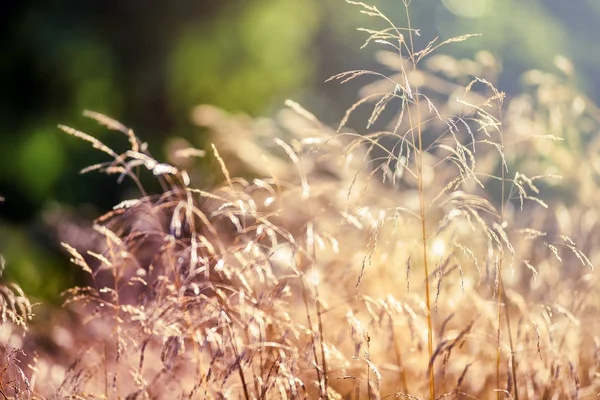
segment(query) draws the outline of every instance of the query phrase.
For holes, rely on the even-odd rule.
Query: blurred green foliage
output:
[[[286,96],[303,85],[309,77],[315,65],[311,47],[319,19],[318,2],[289,0],[266,1],[254,1],[244,13],[237,13],[232,9],[226,10],[207,25],[190,26],[182,32],[171,55],[169,75],[169,94],[174,106],[184,114],[193,104],[208,102],[230,110],[239,110],[255,114],[260,113],[267,104],[282,103]]]
[[[293,97],[326,121],[335,122],[355,96],[356,87],[322,83],[329,75],[351,68],[375,68],[372,53],[357,51],[365,37],[354,28],[374,23],[342,0],[184,0],[148,3],[140,0],[105,2],[54,1],[42,2],[25,1],[10,5],[0,18],[3,61],[0,65],[3,93],[0,99],[0,194],[7,199],[0,206],[0,251],[6,255],[9,279],[16,279],[25,288],[46,299],[70,283],[71,267],[60,256],[54,231],[45,216],[48,209],[78,208],[91,203],[95,208],[86,217],[101,214],[122,198],[129,185],[118,186],[112,179],[93,176],[79,177],[77,170],[104,159],[87,146],[57,131],[56,124],[64,123],[99,136],[110,145],[123,150],[127,144],[123,137],[108,133],[80,117],[84,108],[102,112],[133,126],[161,158],[167,138],[183,137],[196,146],[203,146],[203,133],[189,122],[189,112],[196,104],[205,103],[258,116],[279,108],[285,98]],[[420,28],[419,43],[425,44],[435,36],[446,38],[467,33],[483,33],[479,37],[443,49],[458,57],[472,56],[475,50],[487,49],[504,62],[500,87],[510,93],[519,90],[519,76],[528,68],[549,68],[556,53],[572,59],[580,71],[577,75],[589,94],[594,96],[600,87],[600,55],[597,42],[600,11],[597,0],[566,2],[559,0],[427,0],[410,2],[412,26]],[[402,2],[396,0],[372,1],[401,25],[407,23]]]

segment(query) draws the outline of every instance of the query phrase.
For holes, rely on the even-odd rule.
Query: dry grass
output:
[[[5,399],[11,397],[21,398],[21,396],[27,396],[31,391],[30,382],[18,358],[22,353],[22,338],[29,328],[28,322],[33,317],[32,306],[20,287],[14,284],[0,284],[0,344],[0,363],[2,367],[0,371],[0,396]],[[0,254],[0,278],[5,270],[5,259]],[[0,196],[0,202],[5,200]]]
[[[335,75],[332,80],[370,79],[336,131],[324,125],[312,114],[291,100],[275,119],[254,120],[201,105],[192,113],[195,122],[212,130],[216,143],[209,151],[224,176],[222,186],[202,190],[193,186],[194,175],[181,167],[204,152],[185,148],[172,155],[171,165],[150,157],[146,144],[122,124],[94,112],[86,115],[124,136],[131,149],[119,153],[86,134],[65,126],[60,128],[110,156],[108,162],[86,168],[131,179],[139,188],[140,198],[124,201],[94,222],[91,245],[84,249],[63,243],[74,264],[89,274],[89,285],[65,292],[65,306],[78,315],[78,323],[59,323],[46,334],[56,348],[54,355],[42,346],[20,358],[6,352],[9,366],[21,360],[30,364],[17,378],[3,378],[2,392],[18,398],[129,399],[164,398],[269,399],[273,398],[382,399],[502,398],[541,399],[594,397],[600,392],[597,277],[593,273],[599,233],[596,158],[600,143],[594,133],[600,124],[599,109],[571,85],[569,62],[558,58],[559,76],[533,71],[526,76],[527,93],[509,101],[493,84],[499,68],[491,55],[482,51],[472,60],[455,60],[435,53],[441,46],[468,39],[469,35],[415,49],[412,41],[418,32],[409,25],[401,30],[373,6],[348,0],[362,12],[388,25],[382,30],[364,30],[371,41],[387,49],[376,54],[386,73],[360,70]],[[32,313],[21,291],[1,290],[5,315],[15,324]],[[371,106],[365,133],[345,127],[354,113]],[[139,176],[151,172],[165,189],[159,194],[146,193]],[[551,193],[546,204],[541,192]],[[559,202],[568,193],[568,205]]]

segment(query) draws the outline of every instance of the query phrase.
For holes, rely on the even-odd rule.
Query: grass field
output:
[[[509,99],[494,83],[502,68],[490,53],[481,50],[470,60],[456,60],[442,54],[444,47],[472,36],[433,41],[423,48],[413,46],[419,31],[410,26],[409,8],[406,4],[408,26],[399,27],[373,6],[348,0],[381,30],[363,28],[367,45],[376,47],[381,71],[354,70],[334,76],[332,82],[365,81],[359,97],[336,128],[322,123],[306,108],[292,101],[272,119],[255,119],[202,105],[192,111],[193,122],[210,130],[215,145],[203,150],[180,148],[171,152],[168,164],[153,158],[142,138],[117,121],[92,111],[85,114],[123,137],[124,149],[110,149],[96,138],[64,125],[61,130],[105,153],[108,161],[84,168],[83,173],[104,172],[138,187],[139,197],[125,200],[75,235],[88,235],[89,249],[62,243],[74,265],[88,275],[87,285],[66,291],[64,310],[56,310],[41,323],[28,325],[38,312],[17,286],[1,286],[3,358],[0,389],[3,398],[140,399],[298,399],[445,399],[539,399],[594,398],[600,393],[600,355],[598,279],[593,264],[599,255],[598,197],[600,109],[573,84],[574,68],[567,59],[557,57],[552,73],[532,70],[523,77],[523,94]],[[195,157],[209,158],[223,185],[201,189],[193,184],[200,173],[193,168]],[[149,175],[160,182],[162,193],[148,193],[142,183]]]

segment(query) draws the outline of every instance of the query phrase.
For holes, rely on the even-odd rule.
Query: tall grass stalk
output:
[[[501,362],[502,358],[501,345],[502,345],[501,338],[502,308],[503,309],[505,318],[507,335],[509,340],[511,371],[510,371],[515,400],[519,400],[518,390],[518,386],[516,368],[515,352],[510,320],[509,305],[509,300],[506,295],[503,276],[504,257],[499,258],[498,277],[499,285],[497,303],[497,340],[496,371],[497,400],[500,400],[502,392],[499,390],[501,386]],[[505,222],[505,215],[507,204],[505,189],[506,181],[506,170],[502,167],[500,180],[501,188],[500,222]],[[500,119],[502,121],[502,104],[499,99]],[[500,139],[500,145],[504,147],[503,138],[501,134]],[[510,394],[511,388],[507,388]]]
[[[426,226],[426,197],[423,185],[423,138],[419,87],[415,86],[414,90],[415,96],[415,106],[417,114],[416,124],[418,145],[417,160],[417,172],[420,216],[421,222],[421,232],[423,260],[425,283],[425,296],[427,311],[427,318],[428,350],[429,360],[433,360],[433,332],[431,300],[429,276],[428,253],[427,244],[428,238]],[[417,65],[415,58],[415,52],[409,7],[410,1],[404,0],[410,47],[410,55],[413,65],[413,70],[416,71]],[[435,372],[433,366],[429,370],[429,396],[430,400],[435,400]],[[415,127],[412,122],[411,115],[409,111],[409,120],[410,130],[414,132]],[[414,135],[413,137],[413,148],[414,146]]]

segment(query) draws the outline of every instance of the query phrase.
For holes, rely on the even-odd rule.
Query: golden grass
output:
[[[387,24],[383,30],[367,30],[366,44],[375,43],[387,49],[376,54],[386,73],[360,70],[337,74],[332,80],[370,79],[336,131],[321,123],[312,113],[293,101],[273,119],[254,120],[206,106],[195,108],[192,119],[213,132],[215,143],[209,151],[224,176],[221,187],[195,188],[193,170],[155,160],[132,130],[103,115],[86,111],[86,115],[127,138],[130,149],[119,153],[89,135],[67,127],[60,128],[110,156],[109,161],[86,168],[134,180],[141,197],[124,201],[94,222],[93,247],[79,248],[63,243],[74,264],[89,275],[89,285],[67,290],[64,305],[78,317],[75,322],[58,323],[46,332],[26,335],[23,347],[35,348],[37,356],[6,356],[6,365],[21,365],[16,375],[3,375],[2,393],[6,398],[247,399],[297,398],[358,399],[485,399],[492,398],[541,399],[594,397],[600,392],[597,276],[593,273],[600,231],[596,204],[600,142],[593,134],[600,125],[599,109],[572,86],[567,60],[557,59],[562,76],[533,71],[526,75],[527,93],[510,100],[492,84],[499,68],[490,54],[481,51],[471,62],[434,54],[441,46],[468,39],[469,35],[415,49],[412,38],[418,32],[409,25],[401,30],[375,7],[348,0],[363,13]],[[1,290],[5,315],[18,324],[32,313],[21,291]],[[373,108],[363,133],[345,127],[353,114],[363,107]],[[138,176],[149,171],[165,189],[159,194],[146,193]],[[188,147],[173,155],[174,161],[206,154]],[[40,338],[53,342],[54,352],[43,346]],[[559,201],[568,194],[568,207]],[[16,337],[11,330],[3,342]]]

